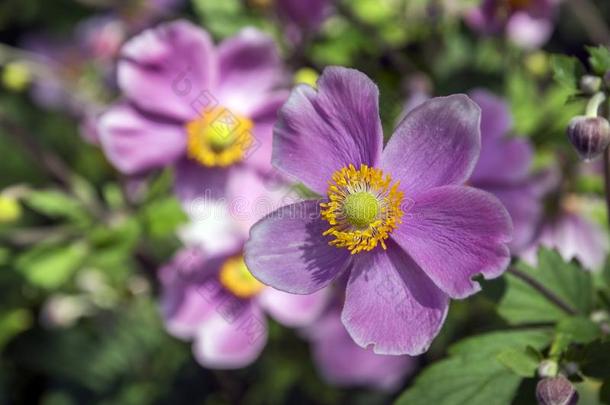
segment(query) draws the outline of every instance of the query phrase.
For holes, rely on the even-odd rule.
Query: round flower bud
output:
[[[548,359],[541,362],[538,368],[538,373],[540,377],[554,377],[557,375],[559,367],[556,361]]]
[[[585,75],[581,77],[579,86],[581,91],[587,95],[591,95],[599,91],[603,80],[599,77],[591,75]]]
[[[603,153],[610,143],[610,124],[604,117],[598,117],[576,116],[570,122],[567,129],[567,136],[581,158],[587,161],[591,160]]]
[[[577,391],[568,379],[561,375],[551,378],[545,378],[539,381],[536,388],[536,396],[539,404],[544,405],[575,405],[578,401],[579,396]]]

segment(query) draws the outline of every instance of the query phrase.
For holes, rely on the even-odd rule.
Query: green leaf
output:
[[[54,218],[67,218],[75,220],[81,220],[87,217],[86,211],[80,202],[71,196],[58,190],[39,190],[30,192],[24,199],[25,203],[33,210],[47,216]]]
[[[508,348],[497,355],[497,360],[518,375],[525,378],[534,376],[539,363],[539,359],[526,350],[512,348]]]
[[[77,242],[70,245],[64,246],[43,246],[39,248],[35,248],[19,256],[16,262],[16,267],[27,279],[32,284],[42,288],[53,289],[58,287],[65,283],[79,267],[87,255],[88,249],[84,243]]]
[[[0,349],[14,336],[30,327],[32,320],[31,314],[28,310],[21,308],[1,312],[0,315]]]
[[[599,326],[588,318],[580,317],[570,317],[559,322],[556,329],[558,333],[566,334],[571,342],[585,344],[591,342],[600,337],[601,331]]]
[[[583,71],[582,65],[580,63],[577,58],[564,55],[552,55],[550,61],[554,79],[557,83],[566,88],[576,91],[581,76]]]
[[[492,403],[505,404],[510,403],[521,381],[521,377],[496,358],[509,349],[524,350],[528,345],[540,349],[548,344],[550,337],[550,333],[539,330],[519,330],[494,332],[468,338],[454,345],[449,350],[450,358],[436,362],[427,368],[419,375],[414,384],[401,395],[396,402],[397,405],[422,404],[449,405],[460,404],[479,405],[487,405]]]
[[[589,56],[588,60],[591,67],[592,71],[598,75],[603,75],[606,71],[610,70],[610,49],[602,45],[595,47],[587,47],[590,56]]]
[[[187,217],[176,198],[172,197],[168,197],[163,199],[152,202],[146,206],[142,213],[145,226],[148,233],[154,237],[160,237],[165,236],[174,232],[178,226],[186,221]]]
[[[534,268],[523,262],[518,263],[517,269],[543,287],[574,310],[583,314],[589,313],[593,305],[593,286],[590,274],[582,270],[575,263],[565,263],[558,253],[545,249],[541,249],[538,258],[538,268]],[[512,324],[554,322],[559,321],[572,315],[562,309],[539,291],[527,282],[509,272],[506,276],[507,287],[498,307],[499,314]]]

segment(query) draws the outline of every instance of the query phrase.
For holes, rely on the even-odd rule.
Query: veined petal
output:
[[[337,67],[329,67],[324,70],[318,81],[318,91],[306,85],[297,86],[292,92],[288,100],[279,113],[279,118],[274,130],[273,163],[282,172],[299,180],[318,194],[325,194],[327,183],[335,171],[351,164],[358,168],[362,164],[374,167],[379,159],[382,146],[383,137],[378,107],[378,88],[365,74],[352,69]]]
[[[513,229],[511,220],[509,215],[498,199],[489,193],[469,187],[457,186],[445,186],[432,189],[419,195],[411,209],[403,219],[403,223],[391,236],[413,259],[439,288],[453,298],[464,298],[480,290],[480,285],[471,279],[480,273],[488,279],[500,276],[510,263],[510,254],[507,245],[511,240]]]
[[[410,112],[398,126],[383,152],[381,167],[384,173],[389,173],[394,180],[399,180],[406,196],[414,198],[417,193],[430,188],[444,185],[459,184],[466,182],[472,172],[479,156],[481,142],[480,129],[480,108],[465,95],[451,95],[453,96],[435,98],[428,100]]]
[[[387,250],[379,249],[360,255],[355,259],[346,290],[346,296],[342,316],[342,321],[350,335],[359,346],[366,348],[371,344],[375,354],[401,355],[405,354],[417,355],[426,351],[441,328],[447,313],[449,299],[426,275],[419,266],[408,257],[402,249],[390,241]]]
[[[328,229],[328,224],[320,216],[320,202],[310,200],[282,207],[259,221],[251,228],[250,237],[245,246],[245,261],[252,274],[263,283],[285,292],[300,294],[310,294],[321,289],[329,284],[341,274],[349,266],[349,250],[339,249],[328,244],[331,238],[322,234]]]

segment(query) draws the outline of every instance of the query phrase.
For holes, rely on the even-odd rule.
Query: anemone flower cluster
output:
[[[306,85],[296,87],[280,111],[275,129],[273,163],[280,172],[301,182],[321,197],[281,207],[254,225],[245,248],[245,261],[252,274],[263,283],[293,294],[311,294],[327,286],[343,274],[348,278],[341,318],[352,339],[362,347],[372,346],[375,354],[416,355],[426,351],[444,322],[450,298],[464,298],[477,292],[481,286],[472,278],[480,274],[487,278],[500,277],[510,261],[508,245],[512,236],[512,221],[499,200],[491,194],[465,185],[475,166],[480,152],[480,108],[464,94],[429,100],[409,113],[398,126],[384,150],[378,106],[378,88],[366,75],[351,69],[331,67],[325,69],[318,81],[318,91]]]

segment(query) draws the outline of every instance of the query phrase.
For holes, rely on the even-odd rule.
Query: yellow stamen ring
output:
[[[335,238],[329,243],[334,246],[346,248],[353,254],[374,249],[379,244],[386,250],[385,241],[396,227],[400,224],[403,213],[401,207],[403,199],[403,193],[398,190],[399,182],[392,183],[391,175],[385,175],[381,170],[362,165],[357,170],[352,164],[335,172],[329,182],[328,192],[328,202],[321,203],[321,216],[330,224],[330,228],[324,232],[324,236],[331,235]]]
[[[219,275],[219,281],[224,287],[236,296],[242,298],[249,298],[256,295],[263,290],[265,286],[256,279],[249,271],[244,261],[242,256],[237,256],[227,259],[221,267]]]
[[[187,155],[201,164],[210,167],[220,166],[225,167],[243,160],[248,149],[253,143],[253,138],[251,132],[253,125],[251,120],[234,114],[226,108],[216,107],[203,113],[196,119],[186,124],[187,140]]]

